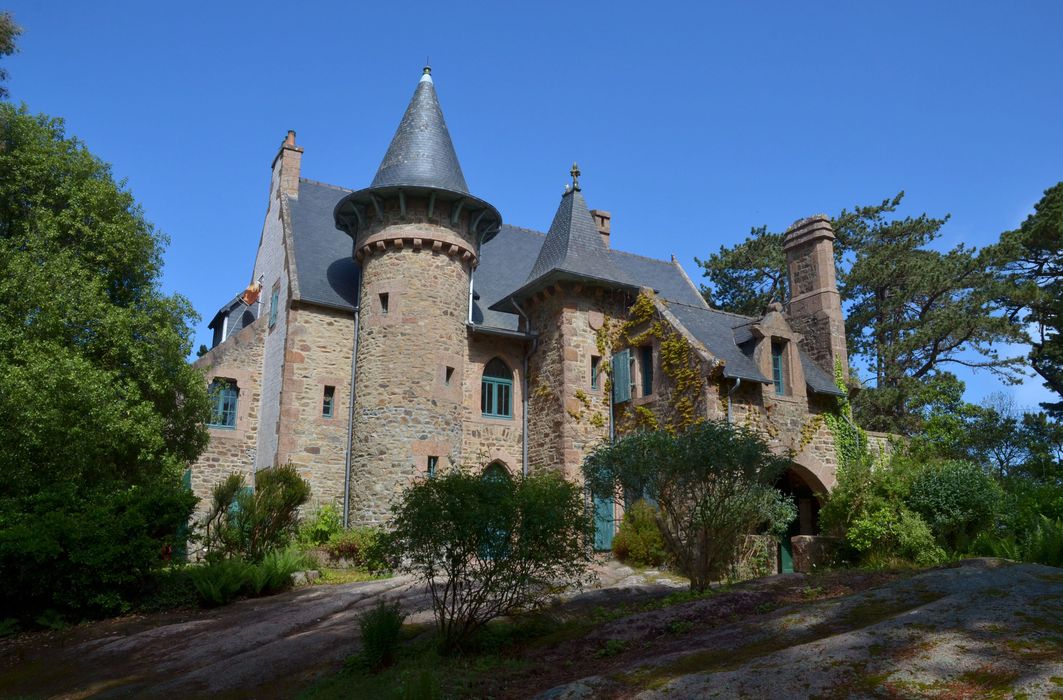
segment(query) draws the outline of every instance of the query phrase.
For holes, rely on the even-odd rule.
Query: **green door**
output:
[[[615,520],[614,515],[614,499],[610,496],[595,496],[593,500],[594,504],[595,528],[595,550],[600,551],[611,550],[613,541]]]

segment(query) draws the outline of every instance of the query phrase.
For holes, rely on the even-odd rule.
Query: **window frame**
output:
[[[481,378],[481,413],[483,417],[494,419],[513,419],[513,384],[512,371],[501,359],[496,357],[485,365]],[[509,373],[509,377],[496,376],[487,374],[488,370],[495,361],[506,368]],[[505,411],[500,411],[499,407],[504,396]]]
[[[268,317],[268,326],[271,330],[276,325],[278,314],[280,285],[279,281],[272,286],[270,301],[270,307]]]
[[[234,380],[216,377],[211,381],[208,390],[211,401],[211,409],[206,426],[213,429],[232,430],[237,429],[239,404],[239,387]],[[231,399],[231,405],[227,405],[229,399]]]
[[[601,357],[596,355],[591,355],[590,380],[590,386],[592,390],[600,390],[600,377]]]
[[[335,416],[335,406],[336,402],[335,397],[335,393],[336,387],[332,385],[325,385],[323,389],[322,408],[322,418],[330,419]]]
[[[784,396],[788,395],[786,384],[786,357],[787,343],[784,341],[772,338],[770,347],[772,367],[772,379],[775,396]]]
[[[653,349],[652,345],[640,346],[640,373],[642,396],[649,396],[653,394],[654,371],[653,364],[654,360],[653,355]]]

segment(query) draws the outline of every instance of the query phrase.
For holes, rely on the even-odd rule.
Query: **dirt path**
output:
[[[429,604],[422,590],[403,577],[372,582],[310,587],[271,597],[242,601],[217,610],[153,615],[140,619],[121,619],[89,625],[53,635],[51,640],[37,636],[28,644],[11,644],[0,662],[0,696],[56,698],[121,697],[281,697],[290,695],[323,670],[334,669],[355,650],[358,613],[382,597],[401,600],[405,609],[426,611]],[[410,620],[428,617],[424,612]]]

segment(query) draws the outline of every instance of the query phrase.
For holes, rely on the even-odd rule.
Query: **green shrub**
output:
[[[243,475],[233,474],[213,488],[212,507],[203,524],[206,558],[214,560],[238,556],[252,562],[260,561],[269,551],[285,549],[297,533],[299,507],[306,503],[310,496],[310,485],[300,477],[295,467],[290,463],[285,466],[259,471],[255,475],[255,489],[245,488]]]
[[[1052,520],[1042,515],[1039,522],[1026,538],[1023,554],[1024,561],[1058,567],[1063,566],[1063,520]]]
[[[297,549],[291,548],[284,550],[275,550],[266,555],[261,562],[251,565],[248,575],[248,580],[245,586],[245,592],[252,596],[265,595],[281,591],[290,587],[292,574],[314,568],[315,564],[309,557]]]
[[[701,591],[727,574],[740,555],[745,536],[765,528],[782,530],[796,515],[796,508],[785,506],[773,485],[788,464],[787,460],[774,454],[760,433],[722,421],[701,421],[675,436],[666,431],[645,431],[630,435],[612,444],[603,444],[584,460],[583,473],[592,494],[650,493],[656,500],[661,514],[659,524],[665,545],[678,570],[690,579],[691,590]]]
[[[919,514],[906,510],[902,510],[894,529],[896,541],[896,550],[899,555],[920,566],[932,566],[944,562],[947,558],[946,552],[938,546],[929,526]]]
[[[362,648],[358,658],[361,665],[375,672],[394,663],[399,644],[401,628],[406,617],[398,602],[388,603],[380,601],[377,605],[361,615],[359,621],[361,634]]]
[[[625,511],[620,527],[613,540],[613,553],[619,560],[642,566],[659,566],[665,562],[667,558],[664,541],[657,523],[657,510],[644,499],[640,499]]]
[[[366,526],[353,528],[335,533],[331,536],[325,546],[327,553],[334,559],[346,559],[358,567],[374,573],[383,573],[394,569],[394,561],[386,541],[386,532],[379,528]]]
[[[205,607],[212,607],[225,605],[231,602],[248,586],[252,575],[253,566],[239,558],[233,557],[192,567],[190,574],[201,604]]]
[[[299,542],[307,546],[320,546],[324,545],[335,535],[342,531],[342,517],[339,511],[331,504],[326,504],[319,507],[312,518],[300,524],[298,537]]]
[[[175,480],[172,484],[84,492],[60,483],[29,498],[6,502],[0,510],[0,607],[0,618],[14,617],[28,622],[49,611],[50,615],[77,620],[126,612],[152,590],[155,574],[165,566],[163,551],[176,546],[178,529],[186,522],[197,499]]]
[[[965,550],[977,534],[992,523],[996,507],[1002,496],[1000,488],[986,471],[973,463],[961,461],[949,461],[927,467],[913,477],[907,502],[908,506],[922,516],[942,545],[954,551]]]
[[[591,560],[592,521],[585,507],[583,489],[551,470],[540,470],[522,478],[484,478],[458,470],[412,484],[393,508],[392,532],[388,538],[402,570],[413,574],[427,586],[432,601],[444,653],[458,651],[488,621],[519,609],[539,608],[555,592],[588,580],[587,570]]]

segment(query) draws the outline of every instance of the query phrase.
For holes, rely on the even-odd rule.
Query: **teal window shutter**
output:
[[[613,390],[613,403],[616,404],[625,402],[631,400],[630,350],[625,349],[614,354],[612,358],[613,380],[612,386]]]

